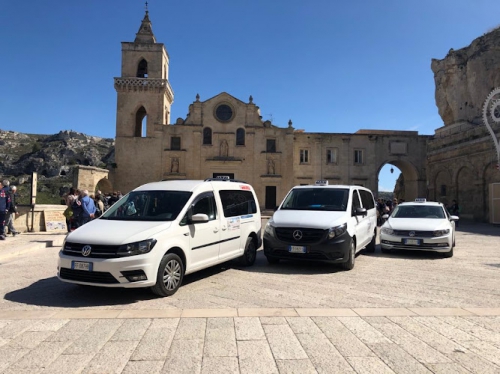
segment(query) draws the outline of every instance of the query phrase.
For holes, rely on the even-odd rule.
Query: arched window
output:
[[[138,110],[136,114],[135,129],[134,136],[137,137],[145,137],[146,135],[147,112],[146,112],[145,108],[141,106]]]
[[[206,126],[203,130],[203,145],[211,145],[212,143],[212,132],[211,128],[207,127]]]
[[[139,63],[136,76],[142,78],[147,78],[148,76],[148,65],[146,60],[144,59],[142,59]]]
[[[242,128],[238,128],[236,132],[236,143],[237,147],[239,144],[240,146],[245,145],[245,130]]]

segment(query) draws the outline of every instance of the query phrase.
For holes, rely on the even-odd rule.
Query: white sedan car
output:
[[[408,250],[431,251],[443,253],[445,257],[452,257],[455,244],[455,222],[459,218],[456,216],[450,216],[443,204],[435,202],[428,202],[423,199],[418,199],[414,202],[407,202],[399,204],[394,210],[390,216],[383,216],[388,219],[381,228],[380,237],[381,247],[383,252],[389,252],[393,250]]]

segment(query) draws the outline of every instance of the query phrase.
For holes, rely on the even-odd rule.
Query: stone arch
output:
[[[433,180],[433,193],[430,197],[431,200],[441,202],[446,205],[450,203],[453,198],[454,194],[453,187],[453,182],[451,172],[447,169],[443,169],[438,171],[437,171]]]
[[[147,78],[148,76],[148,65],[147,61],[143,58],[139,61],[138,65],[136,77],[143,78]]]
[[[474,182],[476,179],[474,171],[466,166],[462,166],[458,171],[456,176],[456,180],[454,192],[457,194],[450,197],[450,201],[456,199],[460,207],[462,218],[473,214],[475,209],[477,209],[477,201],[475,201],[476,198],[474,192],[475,189]],[[478,205],[481,206],[482,204]]]
[[[102,178],[102,179],[98,181],[95,188],[95,192],[97,192],[99,190],[104,194],[112,193],[113,191],[113,187],[109,179],[105,178]]]
[[[410,161],[398,159],[388,159],[383,162],[378,168],[377,173],[377,179],[383,166],[387,164],[393,165],[400,169],[403,175],[404,185],[403,184],[404,191],[401,191],[401,197],[408,201],[413,200],[418,197],[422,197],[426,195],[424,184],[420,182],[421,180],[420,174],[418,169]],[[376,195],[378,195],[378,179],[377,182],[377,191]]]
[[[478,206],[483,206],[482,213],[478,218],[483,221],[489,222],[490,218],[490,185],[493,183],[500,183],[500,170],[496,169],[497,161],[492,161],[486,164],[484,168],[482,177],[483,187],[483,204]]]
[[[143,131],[143,121],[146,116],[147,118],[147,112],[144,106],[140,106],[138,110],[136,111],[135,120],[135,127],[134,136],[137,137],[142,137]]]

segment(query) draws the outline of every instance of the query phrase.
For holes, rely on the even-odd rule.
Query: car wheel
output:
[[[454,253],[453,247],[452,247],[449,252],[444,253],[443,256],[445,258],[449,258],[453,257],[453,251]]]
[[[376,248],[376,229],[375,229],[371,240],[369,244],[367,246],[366,245],[365,252],[370,253],[374,253]]]
[[[269,264],[278,264],[280,261],[280,259],[278,258],[267,256],[266,257]]]
[[[184,266],[182,261],[178,255],[174,253],[168,253],[163,258],[159,266],[157,276],[157,281],[155,286],[151,287],[152,292],[159,296],[164,297],[174,295],[182,283],[184,272]]]
[[[248,237],[246,242],[245,249],[243,255],[240,259],[240,261],[243,266],[252,266],[255,262],[257,249],[254,240],[250,237]]]
[[[355,243],[354,239],[351,239],[349,251],[348,258],[347,262],[341,264],[342,269],[346,270],[350,270],[354,268],[355,260]]]

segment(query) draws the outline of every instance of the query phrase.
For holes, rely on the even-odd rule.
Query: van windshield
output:
[[[128,194],[119,200],[114,204],[102,215],[100,219],[115,220],[140,221],[171,221],[175,220],[189,199],[192,193],[184,191],[168,191],[162,190],[160,191],[133,191]]]
[[[331,211],[346,211],[349,194],[349,189],[319,188],[298,188],[292,190],[286,198],[282,205],[281,209],[288,210],[308,210]]]

